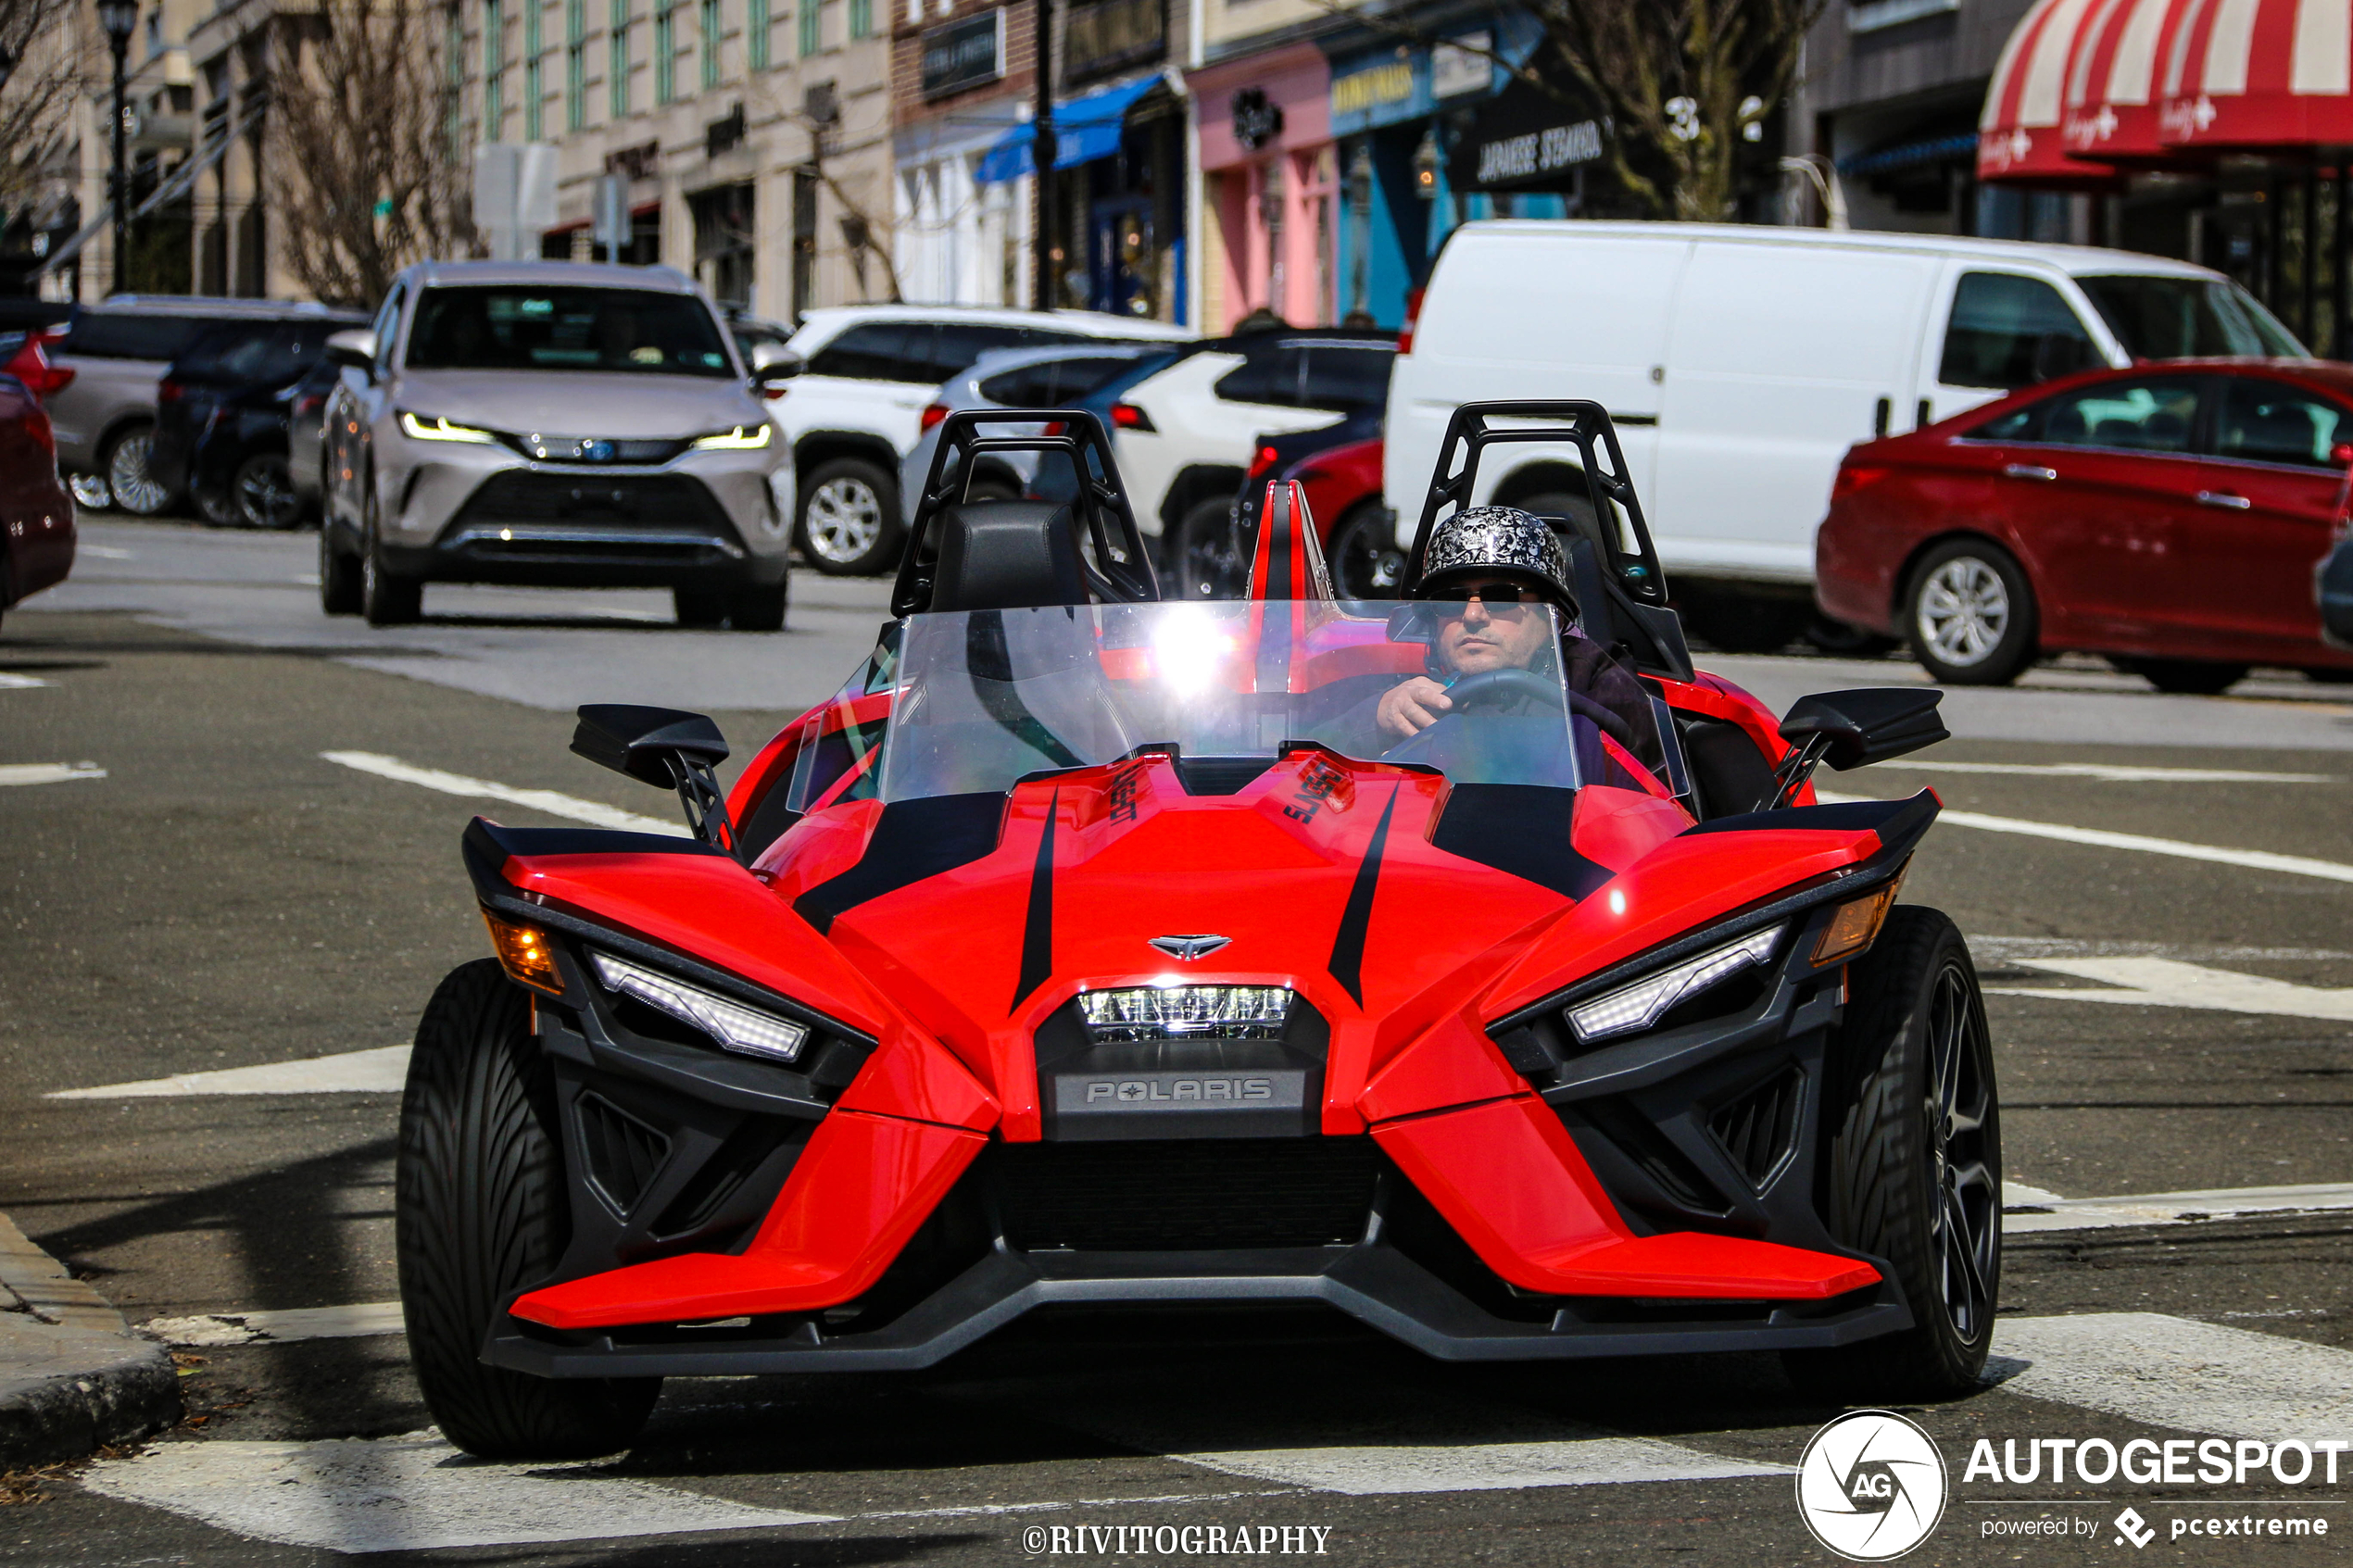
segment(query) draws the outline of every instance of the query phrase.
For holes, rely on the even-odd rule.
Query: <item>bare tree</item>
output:
[[[73,143],[71,104],[83,86],[83,40],[69,0],[0,0],[0,214],[33,201],[46,180],[70,175]]]
[[[835,170],[842,152],[842,105],[831,82],[817,83],[804,90],[800,104],[786,104],[769,82],[755,79],[751,84],[751,97],[808,135],[812,153],[802,167],[828,191],[843,210],[837,225],[862,297],[869,294],[865,268],[869,258],[880,262],[889,304],[903,302],[891,238],[893,224],[887,213],[877,217],[876,207],[853,191]],[[881,205],[890,202],[887,175]]]
[[[469,182],[454,135],[455,94],[446,56],[446,9],[426,0],[325,0],[313,17],[288,19],[277,36],[271,69],[268,135],[283,198],[272,209],[286,229],[288,263],[308,288],[322,301],[368,306],[382,298],[400,269],[417,260],[466,255],[472,247]]]

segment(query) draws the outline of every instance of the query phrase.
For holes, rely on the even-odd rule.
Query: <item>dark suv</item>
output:
[[[208,521],[257,528],[291,529],[302,521],[306,511],[289,468],[290,414],[299,383],[325,364],[325,338],[340,328],[367,325],[368,317],[356,313],[322,313],[271,323],[221,323],[203,333],[171,366],[157,389],[157,416],[148,470],[157,484],[186,493]]]

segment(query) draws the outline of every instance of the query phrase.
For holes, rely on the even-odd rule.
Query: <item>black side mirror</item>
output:
[[[1793,705],[1778,732],[1792,748],[1775,772],[1776,792],[1759,809],[1771,809],[1785,804],[1821,761],[1841,771],[1902,756],[1950,738],[1938,712],[1943,692],[1931,688],[1869,688],[1807,696]]]
[[[711,769],[729,755],[729,748],[716,724],[706,716],[661,708],[634,705],[598,704],[580,706],[571,750],[594,762],[647,784],[677,790],[689,827],[698,841],[733,854],[735,836],[722,791],[718,787]]]

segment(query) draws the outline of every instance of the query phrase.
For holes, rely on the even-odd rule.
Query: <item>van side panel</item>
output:
[[[1410,545],[1448,420],[1461,403],[1482,400],[1587,398],[1602,403],[1619,422],[1619,438],[1638,493],[1649,496],[1660,388],[1652,372],[1665,364],[1668,321],[1692,242],[1679,235],[1580,232],[1584,225],[1564,224],[1556,233],[1458,232],[1440,258],[1417,320],[1414,352],[1399,359],[1392,374],[1385,433],[1384,489],[1397,513],[1401,543]],[[1577,457],[1573,448],[1515,447],[1510,464],[1481,465],[1480,500],[1519,466]]]
[[[1925,313],[1940,270],[1935,258],[1922,255],[1708,241],[1699,245],[1685,272],[1670,337],[1656,445],[1654,527],[1665,566],[1717,575],[1807,582],[1813,573],[1814,541],[1840,461],[1851,445],[1874,438],[1882,399],[1891,431],[1908,427]]]

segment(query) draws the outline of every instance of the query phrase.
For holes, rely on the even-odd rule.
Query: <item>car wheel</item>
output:
[[[797,542],[815,569],[829,575],[875,575],[895,567],[901,533],[897,483],[877,466],[860,458],[837,458],[821,465],[802,483]]]
[[[244,459],[232,481],[231,492],[242,521],[247,527],[283,531],[296,528],[302,521],[302,502],[295,489],[287,457],[282,453],[259,453]]]
[[[1599,546],[1602,542],[1597,516],[1591,496],[1574,492],[1547,492],[1529,495],[1510,504],[1541,517],[1557,517],[1568,519],[1579,532]]]
[[[1387,600],[1398,597],[1405,565],[1405,552],[1396,545],[1390,520],[1384,507],[1378,500],[1363,503],[1344,516],[1332,533],[1328,560],[1337,596],[1345,600]]]
[[[152,451],[153,425],[142,423],[131,426],[111,438],[102,456],[102,466],[115,508],[139,516],[154,516],[165,511],[173,498],[171,492],[152,478],[149,467]]]
[[[480,1363],[481,1348],[511,1294],[547,1279],[560,1261],[569,1228],[552,1074],[531,1033],[529,1000],[492,960],[478,960],[449,972],[426,1009],[413,1045],[401,1110],[396,1162],[396,1241],[400,1292],[412,1362],[424,1400],[445,1436],[470,1454],[487,1459],[542,1460],[593,1457],[623,1449],[640,1429],[659,1393],[660,1379],[546,1379]]]
[[[377,530],[372,521],[375,504],[371,494],[367,506],[371,521],[365,533],[359,567],[361,612],[368,624],[379,627],[412,623],[421,617],[422,583],[393,573],[384,562]]]
[[[1797,1386],[1869,1403],[1954,1396],[1975,1388],[1986,1360],[1999,1295],[2001,1166],[1998,1108],[1990,1040],[1977,976],[1959,930],[1941,910],[1901,906],[1892,912],[1873,949],[1849,967],[1850,1000],[1825,1058],[1822,1123],[1829,1135],[1818,1200],[1833,1236],[1882,1261],[1914,1313],[1913,1327],[1842,1349],[1786,1353],[1784,1362]]]
[[[91,509],[110,509],[113,505],[111,492],[103,475],[94,473],[76,473],[69,476],[68,482],[70,492],[79,507]]]
[[[738,586],[729,598],[728,620],[733,629],[739,632],[776,632],[782,630],[786,620],[789,591],[789,579],[781,579],[772,586],[749,583]]]
[[[1750,593],[1705,586],[1683,591],[1678,606],[1687,631],[1720,652],[1731,654],[1768,654],[1781,651],[1804,635],[1814,615],[1804,601],[1770,594]]]
[[[1937,680],[1952,684],[2003,685],[2011,684],[2032,662],[2036,650],[2038,611],[2023,569],[2006,550],[1982,540],[1950,541],[1931,550],[1914,571],[1906,595],[1905,630],[1916,659]]]
[[[1181,517],[1167,552],[1177,598],[1199,600],[1238,598],[1247,594],[1249,567],[1236,539],[1231,502],[1215,496],[1197,503]]]
[[[2221,695],[2249,673],[2249,665],[2184,659],[2116,657],[2108,661],[2118,670],[2142,677],[2159,692],[2177,695]]]
[[[232,493],[195,488],[190,491],[189,497],[201,520],[215,527],[246,526]]]
[[[727,618],[729,597],[725,590],[705,586],[676,585],[673,590],[674,617],[677,624],[683,627],[708,629],[721,627]]]
[[[333,541],[333,529],[331,521],[321,525],[319,537],[319,571],[321,608],[329,616],[355,615],[362,609],[360,572],[357,557],[334,547]]]

